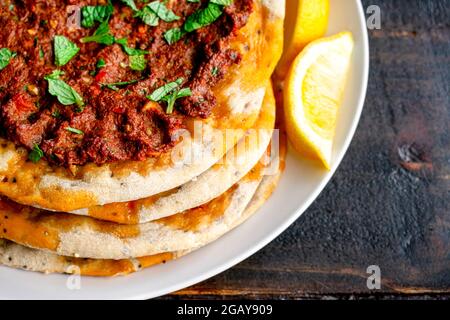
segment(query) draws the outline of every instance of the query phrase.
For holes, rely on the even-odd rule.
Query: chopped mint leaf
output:
[[[56,66],[63,66],[66,64],[79,52],[80,48],[78,47],[72,42],[64,36],[62,36],[58,35],[54,37],[54,46],[55,62]]]

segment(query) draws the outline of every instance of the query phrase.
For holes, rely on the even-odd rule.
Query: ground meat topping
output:
[[[119,1],[93,0],[89,1],[61,0],[0,0],[0,22],[3,26],[0,35],[0,134],[17,145],[29,149],[32,162],[44,157],[51,163],[68,167],[90,163],[100,164],[128,160],[144,160],[170,150],[177,142],[173,138],[189,117],[208,118],[216,104],[212,89],[232,64],[240,63],[241,56],[230,47],[230,42],[238,30],[245,25],[252,10],[252,0],[217,1],[205,0],[197,2],[179,1]],[[162,92],[168,94],[155,99],[154,91],[176,83],[172,90]]]

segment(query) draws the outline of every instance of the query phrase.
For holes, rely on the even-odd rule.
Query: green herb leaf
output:
[[[60,79],[58,78],[62,75],[64,75],[64,71],[58,70],[54,70],[51,74],[43,78],[47,80],[48,79]]]
[[[151,26],[157,26],[159,23],[159,18],[166,22],[172,22],[180,19],[180,17],[176,15],[173,11],[167,8],[165,4],[159,1],[153,1],[140,10],[136,12],[134,16],[141,18],[144,23]]]
[[[179,90],[177,94],[177,99],[180,98],[187,97],[192,95],[192,92],[190,88],[184,88],[180,90]]]
[[[208,25],[212,23],[218,19],[222,14],[223,10],[223,6],[210,2],[209,2],[207,7],[203,9],[199,10],[195,12],[187,18],[185,23],[183,27],[186,32],[191,32]]]
[[[145,55],[133,55],[129,57],[130,65],[131,70],[140,71],[146,70],[145,69],[147,65],[147,61],[144,56]]]
[[[217,5],[227,6],[232,4],[233,2],[233,0],[210,0],[210,3],[219,4]]]
[[[106,87],[112,90],[117,91],[119,90],[118,86],[123,86],[136,83],[140,80],[138,79],[133,80],[120,82],[110,83],[105,83],[99,84],[103,87]]]
[[[185,34],[186,32],[183,30],[179,28],[168,29],[164,34],[164,37],[168,44],[170,45],[175,43],[181,39]]]
[[[105,6],[85,6],[81,8],[81,13],[82,17],[81,24],[83,27],[88,28],[92,27],[97,22],[102,22],[109,19],[109,18],[113,12],[114,9],[111,3]]]
[[[159,1],[153,1],[146,6],[151,9],[159,18],[166,22],[172,22],[180,19],[180,17],[176,15],[173,11],[167,8],[165,4]]]
[[[48,81],[49,88],[48,89],[50,94],[56,97],[61,104],[65,105],[69,105],[76,104],[80,109],[84,105],[83,98],[75,90],[62,80],[58,77],[64,73],[59,70],[55,70],[53,73],[43,78]]]
[[[101,68],[103,68],[106,64],[104,60],[105,59],[99,59],[96,64],[96,67],[100,69]]]
[[[132,10],[137,11],[138,9],[134,1],[135,0],[121,0],[122,2],[132,8]]]
[[[84,133],[83,131],[78,129],[74,128],[67,126],[69,127],[67,127],[64,129],[70,132],[73,133],[80,135],[83,135]]]
[[[176,100],[180,98],[190,96],[192,93],[190,88],[179,89],[179,87],[184,80],[183,78],[180,78],[175,81],[167,84],[157,89],[149,96],[147,96],[148,99],[157,102],[163,101],[167,103],[166,113],[171,114],[173,110]]]
[[[29,152],[28,156],[29,160],[30,160],[34,163],[36,163],[44,156],[44,152],[40,149],[39,145],[35,144],[34,143],[33,149]]]
[[[100,44],[111,45],[113,44],[115,40],[114,36],[110,33],[109,24],[109,20],[106,20],[101,23],[92,36],[85,37],[79,40],[83,43],[94,42],[96,42]]]
[[[128,46],[126,38],[120,38],[122,39],[117,39],[116,38],[115,43],[122,45],[124,52],[131,56],[138,55],[144,55],[149,53],[148,51],[132,48]]]
[[[60,111],[57,109],[56,109],[50,114],[55,118],[60,118],[61,116]]]
[[[55,62],[56,66],[63,66],[66,64],[79,52],[80,48],[78,48],[75,44],[65,37],[63,36],[58,35],[54,37],[54,46]]]
[[[16,53],[12,52],[7,48],[4,48],[0,49],[0,71],[7,67],[9,64],[11,59],[16,56]]]
[[[147,96],[147,98],[153,101],[158,102],[162,100],[162,99],[181,85],[181,84],[184,80],[183,78],[179,78],[175,81],[169,83],[157,89],[149,96]]]
[[[138,11],[135,13],[134,17],[138,17],[146,24],[150,26],[157,26],[159,23],[159,18],[156,13],[155,13],[147,6],[145,6],[142,10]]]
[[[184,88],[178,91],[179,90],[177,90],[161,99],[163,101],[167,102],[167,106],[166,111],[167,114],[171,114],[173,111],[175,103],[177,99],[193,95],[190,89],[191,88]]]
[[[211,73],[213,76],[217,76],[219,74],[220,70],[217,66],[215,66],[211,69]]]

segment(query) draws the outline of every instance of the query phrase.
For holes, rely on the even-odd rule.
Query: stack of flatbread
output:
[[[282,170],[285,151],[284,133],[276,134],[276,104],[270,79],[282,50],[284,0],[254,0],[258,3],[247,24],[239,33],[235,45],[242,53],[242,61],[230,70],[214,91],[219,103],[208,120],[192,120],[192,126],[183,132],[181,141],[171,150],[158,157],[145,160],[110,163],[103,165],[88,164],[72,172],[65,168],[50,165],[45,160],[34,163],[27,159],[27,152],[5,139],[0,140],[0,263],[7,266],[46,273],[76,273],[93,276],[108,276],[123,275],[182,256],[214,241],[246,220],[263,204],[273,191]]]

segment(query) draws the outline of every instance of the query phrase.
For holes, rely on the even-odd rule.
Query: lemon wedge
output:
[[[354,46],[354,41],[351,32],[344,32],[334,36],[317,40],[309,44],[297,57],[294,61],[285,82],[284,93],[284,105],[286,120],[286,127],[288,135],[293,145],[301,154],[320,161],[328,170],[331,166],[332,150],[338,112],[342,103],[343,95],[350,67],[351,58]]]
[[[318,39],[324,36],[327,30],[329,15],[329,0],[287,0],[286,5],[285,34],[285,40],[283,54],[276,70],[276,75],[279,79],[283,80],[287,73],[291,64],[295,58],[307,44],[314,40]]]

